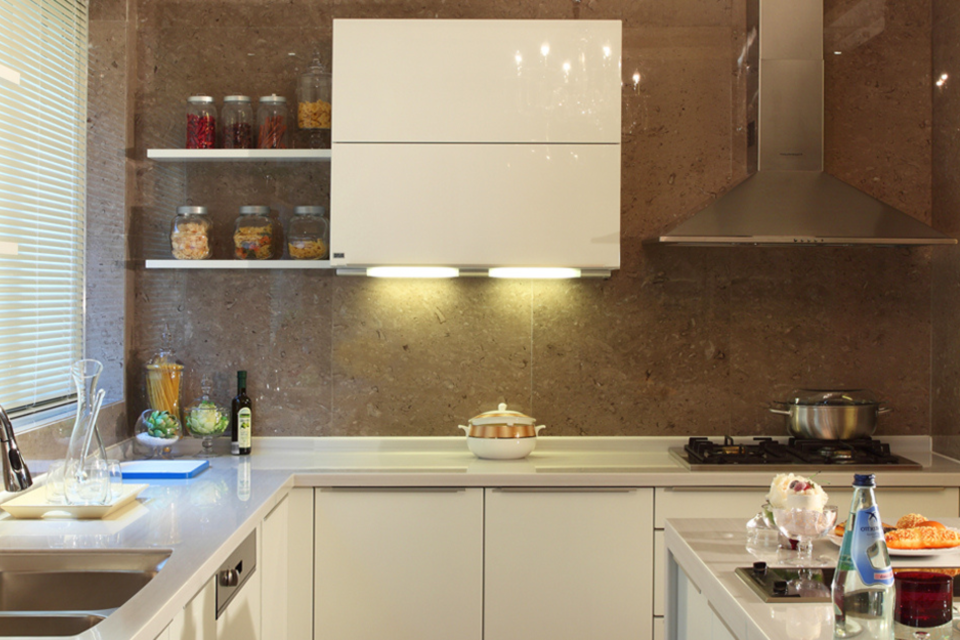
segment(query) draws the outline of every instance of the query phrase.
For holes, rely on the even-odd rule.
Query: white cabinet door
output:
[[[170,626],[169,626],[154,639],[156,640],[172,640]]]
[[[261,625],[263,629],[268,629],[270,637],[288,639],[287,609],[288,585],[288,551],[290,503],[289,497],[285,497],[263,521],[263,533],[261,549],[262,561],[259,565],[261,577],[262,606]]]
[[[484,606],[484,640],[528,640],[532,638],[628,640],[648,639],[652,636],[653,561],[652,490],[646,489],[546,490],[514,490],[488,489],[486,496]]]
[[[217,631],[216,626],[216,587],[214,579],[210,579],[207,583],[172,621],[168,628],[170,640],[215,640]]]
[[[336,102],[333,117],[334,142],[367,142],[598,143],[620,144],[621,84],[620,62],[621,22],[614,20],[337,20],[333,24],[333,92]]]
[[[257,569],[249,576],[244,584],[229,603],[216,622],[217,640],[261,640],[261,600],[263,539],[261,525],[258,529],[257,542]],[[270,640],[281,637],[270,634]]]
[[[287,592],[286,599],[287,633],[286,640],[313,640],[314,536],[314,488],[293,488],[288,496],[289,512],[287,547]],[[262,626],[264,640],[281,640],[269,632],[271,628],[265,621]]]
[[[483,489],[374,488],[370,489],[316,489],[315,640],[482,640]]]

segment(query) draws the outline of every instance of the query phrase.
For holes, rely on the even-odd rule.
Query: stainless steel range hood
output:
[[[823,0],[751,0],[748,4],[749,43],[740,60],[748,99],[747,162],[751,176],[718,200],[658,239],[660,243],[691,245],[917,245],[954,244],[958,242],[910,216],[823,172]]]

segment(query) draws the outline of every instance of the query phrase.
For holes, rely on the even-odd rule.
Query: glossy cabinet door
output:
[[[263,533],[261,525],[258,529],[257,544],[257,569],[249,576],[244,584],[229,603],[216,622],[216,640],[260,640],[261,636],[261,590],[263,569],[262,565]],[[270,640],[282,637],[268,634]]]
[[[316,489],[315,640],[481,640],[483,596],[483,489],[383,488],[339,489]]]
[[[549,638],[553,640],[579,640],[598,637],[607,640],[649,640],[652,635],[653,561],[652,490],[608,488],[572,489],[488,489],[486,494],[484,607],[484,640],[527,640],[531,638]]]
[[[216,619],[216,588],[215,581],[212,577],[205,585],[173,620],[167,629],[170,640],[215,640],[217,636]]]
[[[260,565],[262,605],[261,610],[261,629],[270,631],[267,637],[288,638],[287,598],[289,594],[288,575],[288,555],[290,499],[287,495],[266,517],[262,524],[261,559]]]

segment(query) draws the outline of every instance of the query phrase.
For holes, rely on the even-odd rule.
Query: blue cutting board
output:
[[[125,462],[121,464],[122,475],[124,480],[164,479],[187,479],[195,477],[210,466],[208,460],[147,460],[139,461]]]

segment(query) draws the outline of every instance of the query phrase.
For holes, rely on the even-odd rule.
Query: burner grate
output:
[[[691,437],[684,449],[691,464],[716,465],[807,465],[832,466],[853,465],[902,466],[907,463],[915,464],[891,453],[889,444],[870,438],[843,441],[791,438],[787,443],[779,442],[769,437],[754,437],[751,441],[735,442],[731,436],[724,436],[722,444],[705,437]]]

